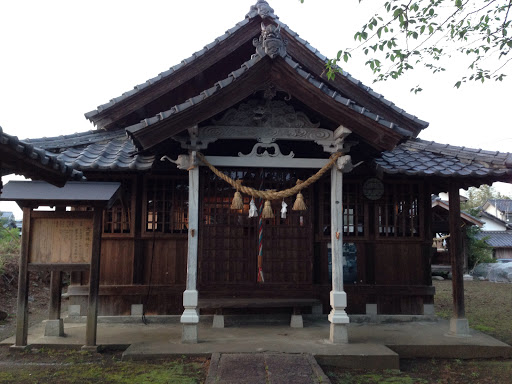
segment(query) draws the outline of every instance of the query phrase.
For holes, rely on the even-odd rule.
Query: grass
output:
[[[373,372],[356,370],[345,370],[327,366],[322,367],[331,380],[333,384],[411,384],[448,383],[459,384],[471,382],[501,384],[510,384],[512,380],[512,360],[470,360],[448,359],[444,360],[428,359],[400,360],[401,371],[377,371]],[[502,284],[483,281],[464,281],[466,315],[471,328],[475,329],[490,335],[512,346],[512,284]],[[436,315],[442,318],[449,319],[452,314],[452,281],[434,281],[436,289],[435,304]]]
[[[496,283],[485,281],[465,281],[464,283],[466,316],[469,322],[471,328],[481,331],[494,337],[512,346],[512,284]],[[438,281],[434,283],[436,289],[435,304],[435,308],[437,316],[447,319],[451,317],[452,311],[452,292],[451,281]]]
[[[70,383],[118,383],[122,384],[141,383],[147,383],[162,384],[166,383],[185,384],[196,384],[203,383],[206,377],[208,362],[207,358],[189,358],[185,357],[149,362],[141,362],[121,361],[119,354],[110,354],[94,355],[78,351],[58,351],[49,349],[26,352],[11,358],[9,362],[0,368],[0,383],[38,383],[42,384],[51,383],[65,384]],[[30,367],[26,364],[30,363]]]

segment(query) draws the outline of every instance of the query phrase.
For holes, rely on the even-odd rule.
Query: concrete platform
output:
[[[449,322],[442,320],[377,324],[359,323],[348,324],[349,344],[343,345],[334,345],[328,342],[329,332],[329,323],[325,318],[305,317],[303,329],[290,328],[287,324],[269,322],[262,324],[255,322],[217,329],[211,327],[211,318],[201,322],[199,326],[199,344],[181,344],[181,325],[177,323],[152,323],[145,325],[139,320],[132,319],[132,323],[105,323],[100,321],[98,325],[97,343],[102,346],[117,347],[126,347],[123,357],[129,359],[163,358],[173,355],[210,355],[214,353],[282,353],[295,354],[308,353],[314,356],[320,364],[327,364],[354,368],[399,369],[399,358],[419,357],[424,358],[512,358],[512,347],[478,331],[471,330],[470,337],[455,337],[448,335]],[[35,346],[60,346],[77,347],[83,345],[85,340],[85,324],[65,322],[64,329],[65,337],[44,336],[44,324],[39,324],[29,329],[28,344]],[[0,343],[10,345],[14,344],[14,336]]]

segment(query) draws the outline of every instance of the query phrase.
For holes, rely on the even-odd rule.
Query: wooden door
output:
[[[232,187],[217,177],[207,169],[202,169],[200,182],[201,220],[199,243],[199,281],[201,285],[257,284],[257,260],[259,244],[259,217],[248,218],[250,197],[244,195],[244,210],[231,210],[230,207],[234,192]],[[311,199],[312,187],[302,192],[309,209],[305,211],[292,211],[295,196],[284,199],[288,210],[286,218],[281,218],[282,201],[272,201],[275,218],[262,220],[263,273],[266,284],[312,284],[313,234],[313,207],[309,207]],[[221,170],[234,179],[242,179],[243,185],[262,190],[270,189],[281,190],[289,188],[295,185],[297,178],[304,179],[310,176],[311,172],[300,170],[223,169]],[[255,202],[258,207],[264,202],[255,198]]]

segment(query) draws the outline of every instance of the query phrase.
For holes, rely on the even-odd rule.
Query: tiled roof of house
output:
[[[512,231],[482,231],[477,234],[477,238],[481,239],[485,239],[485,242],[490,246],[494,248],[512,248]]]
[[[512,200],[510,199],[492,199],[487,201],[489,203],[496,207],[499,211],[506,212],[512,212]]]
[[[390,151],[383,152],[381,157],[375,160],[378,168],[389,174],[400,174],[412,176],[432,176],[457,177],[499,177],[512,175],[512,154],[447,145],[419,139],[410,139]]]
[[[73,167],[83,170],[93,170],[97,169],[106,170],[131,170],[142,171],[150,169],[154,161],[155,157],[142,155],[136,153],[136,148],[126,135],[124,130],[118,130],[109,132],[103,131],[91,131],[49,138],[32,139],[30,143],[38,143],[46,149],[56,151],[61,151],[57,156],[58,159]]]
[[[219,81],[212,87],[203,91],[199,94],[178,105],[174,106],[168,110],[159,113],[151,118],[147,118],[138,123],[126,128],[127,134],[132,134],[142,129],[170,118],[174,115],[202,102],[222,89],[229,86],[236,81],[263,58],[257,53],[256,53],[238,69],[230,73],[228,77]],[[301,68],[300,64],[296,62],[287,54],[283,59],[295,72],[324,93],[332,98],[340,104],[368,118],[377,122],[383,126],[392,130],[405,137],[412,137],[410,132],[388,121],[357,104],[353,101],[342,96],[336,91],[331,88],[324,82],[317,79],[311,74]]]
[[[222,35],[218,37],[211,43],[207,45],[201,50],[194,53],[188,58],[183,60],[178,64],[152,78],[141,84],[137,85],[131,90],[124,93],[120,96],[112,99],[107,103],[98,106],[96,110],[91,111],[85,114],[86,118],[90,119],[96,115],[112,107],[116,104],[136,94],[142,90],[155,83],[163,80],[177,71],[201,58],[204,54],[228,38],[245,25],[252,19],[258,16],[262,18],[270,18],[284,30],[302,44],[313,53],[322,61],[327,63],[328,59],[312,46],[305,40],[299,37],[297,33],[289,28],[286,24],[282,23],[274,13],[274,11],[265,0],[258,0],[255,5],[251,6],[250,10],[245,19],[237,24]],[[428,126],[428,122],[422,120],[398,107],[383,96],[350,75],[349,73],[342,71],[341,75],[367,92],[371,96],[408,119],[410,119],[424,128]]]
[[[17,158],[21,159],[22,163],[25,159],[29,164],[26,165],[27,171],[31,171],[30,165],[36,164],[47,170],[53,175],[66,180],[83,180],[83,173],[73,168],[73,166],[59,159],[57,155],[50,153],[39,147],[27,141],[20,140],[15,136],[10,135],[4,132],[0,126],[0,150],[5,151],[9,150],[17,154]],[[6,167],[6,169],[2,169],[2,174],[18,173],[26,175],[19,165],[17,170],[11,167]],[[28,175],[28,177],[33,177],[37,175]]]

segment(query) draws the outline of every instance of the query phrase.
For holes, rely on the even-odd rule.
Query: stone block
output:
[[[346,292],[342,291],[331,291],[330,294],[330,301],[331,307],[336,308],[346,308],[347,304]]]
[[[222,315],[214,314],[213,319],[212,328],[224,328],[225,324],[224,323],[224,315]]]
[[[348,335],[347,326],[343,324],[337,324],[331,323],[330,326],[330,336],[329,341],[334,344],[347,344],[348,342]]]
[[[68,308],[68,315],[71,316],[80,316],[81,314],[81,306],[79,305],[69,305]]]
[[[366,304],[366,314],[369,315],[377,315],[378,312],[377,308],[377,304]]]
[[[291,316],[290,327],[295,328],[303,328],[303,319],[302,315],[298,315],[292,314]]]
[[[198,325],[196,324],[183,324],[182,329],[182,343],[189,344],[194,344],[198,342]]]
[[[143,314],[143,304],[132,304],[131,307],[131,316],[142,316]]]
[[[61,337],[65,336],[64,331],[64,326],[63,319],[59,319],[55,320],[45,320],[45,331],[44,336],[54,336]]]
[[[450,321],[450,334],[454,336],[464,337],[468,337],[470,336],[469,329],[469,324],[467,319],[465,318],[451,318]]]
[[[424,309],[423,313],[424,315],[433,316],[435,314],[434,305],[432,304],[424,304]]]

